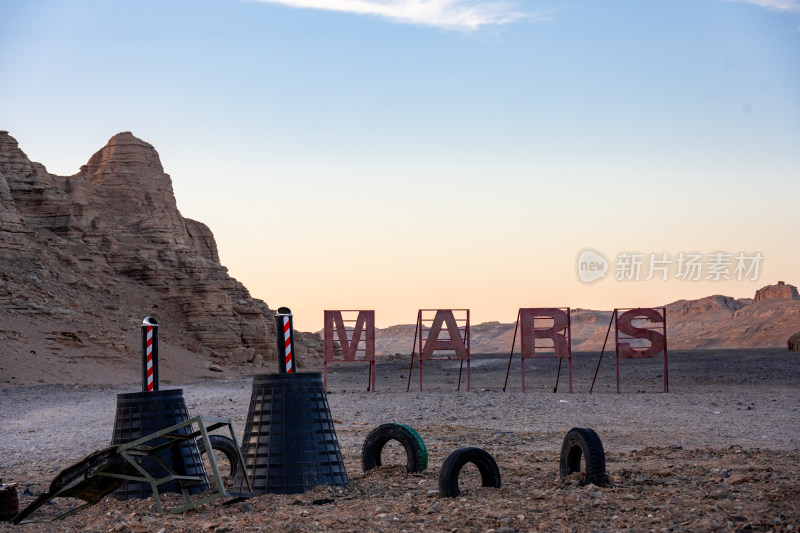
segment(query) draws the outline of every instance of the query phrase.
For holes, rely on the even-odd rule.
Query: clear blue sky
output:
[[[320,328],[323,309],[375,308],[379,325],[413,321],[419,307],[470,307],[475,320],[513,320],[518,307],[557,306],[605,308],[660,304],[717,293],[743,297],[774,281],[800,282],[798,235],[800,184],[800,2],[793,0],[728,0],[507,2],[444,0],[241,0],[77,1],[0,0],[0,129],[9,130],[29,157],[58,175],[73,175],[115,132],[128,131],[154,145],[172,179],[181,214],[207,223],[216,236],[223,265],[269,306],[292,306],[299,328]],[[758,280],[694,281],[679,280],[621,281],[613,279],[616,257],[625,251],[677,255],[682,252],[762,253]],[[576,277],[575,257],[588,246],[610,259],[609,277],[591,285]],[[292,236],[280,249],[277,233]]]

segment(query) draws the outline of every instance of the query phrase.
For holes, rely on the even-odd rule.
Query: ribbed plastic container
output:
[[[15,484],[5,485],[0,480],[0,521],[7,521],[12,519],[19,511],[19,504],[18,495]]]
[[[274,493],[283,494],[302,493],[317,485],[345,486],[349,482],[342,457],[322,380],[322,373],[293,373],[289,374],[267,374],[254,376],[251,400],[242,443],[242,451],[247,472],[251,479],[254,494]],[[247,488],[240,472],[234,479],[234,490],[244,492]]]
[[[112,441],[113,445],[125,444],[189,419],[182,389],[145,392],[118,394],[116,416]],[[182,442],[157,454],[163,461],[181,475],[205,475],[203,465],[194,440]],[[128,482],[112,494],[117,500],[148,498],[152,493],[150,483]],[[142,460],[142,465],[148,473],[157,478],[169,475],[155,460],[145,457]],[[159,487],[159,492],[180,492],[179,482],[170,482]],[[209,487],[206,481],[189,486],[190,494],[197,494]],[[146,444],[153,447],[167,441],[162,437]],[[193,430],[189,425],[179,430],[179,434],[190,434]]]

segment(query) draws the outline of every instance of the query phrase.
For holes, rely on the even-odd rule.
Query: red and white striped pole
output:
[[[280,307],[275,317],[278,354],[278,364],[280,373],[296,373],[295,354],[293,336],[293,318],[290,309],[285,307]]]
[[[142,392],[151,392],[159,390],[158,383],[158,323],[156,319],[148,316],[143,320],[142,327]]]

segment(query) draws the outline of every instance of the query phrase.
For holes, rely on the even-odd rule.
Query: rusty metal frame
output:
[[[155,499],[158,513],[163,514],[161,496],[158,491],[158,486],[171,481],[181,482],[184,505],[171,510],[169,514],[177,514],[223,497],[232,497],[235,502],[252,496],[252,486],[245,470],[245,462],[230,419],[199,415],[131,442],[118,446],[117,452],[139,472],[140,476],[130,476],[108,472],[98,473],[97,475],[133,481],[149,482]],[[206,476],[189,476],[179,475],[156,455],[162,450],[199,437],[203,439],[217,492],[192,502],[183,482],[203,482]],[[225,425],[229,430],[236,449],[239,462],[249,491],[245,493],[231,493],[227,492],[216,462],[208,433]],[[169,474],[160,478],[155,478],[142,467],[138,458],[148,456],[159,463]],[[164,436],[168,442],[150,448],[147,443]],[[187,426],[191,428],[196,423],[199,429],[184,435],[176,432]]]
[[[658,353],[640,358],[653,358],[658,356],[663,353],[664,368],[663,369],[664,374],[663,393],[669,393],[668,367],[667,330],[666,311],[666,307],[662,307],[646,308],[615,308],[612,319],[615,324],[616,374],[616,380],[617,394],[620,394],[620,369],[619,365],[620,353],[620,341],[641,338],[627,335],[621,337],[619,319],[623,314],[633,311],[653,311],[660,314],[662,321],[655,326],[643,328],[637,328],[656,332],[663,335],[664,347]],[[624,358],[634,358],[632,357],[626,357],[623,355]]]
[[[504,393],[507,387],[517,335],[519,331],[521,341],[520,353],[522,380],[522,390],[524,394],[526,388],[525,375],[525,359],[559,359],[559,363],[554,391],[557,392],[562,362],[566,358],[568,362],[569,386],[569,392],[573,393],[572,381],[571,310],[568,306],[558,308],[519,308],[510,353],[505,383],[503,389]],[[556,310],[566,314],[566,321],[565,327],[553,332],[558,335],[562,330],[566,332],[565,338],[567,343],[566,350],[566,356],[559,356],[557,346],[553,346],[553,356],[545,356],[537,355],[536,339],[542,339],[551,337],[537,337],[533,332],[537,330],[553,329],[556,325],[554,321],[553,328],[536,328],[536,320],[554,320],[551,314],[546,314]],[[532,331],[525,332],[526,314],[530,315]],[[549,350],[547,346],[538,346],[539,349],[544,348]],[[532,343],[528,342],[532,339]]]
[[[327,391],[327,366],[329,362],[369,362],[368,386],[367,391],[377,392],[376,385],[375,350],[375,310],[324,310],[324,335],[323,387]],[[342,313],[357,313],[356,318],[345,318]],[[335,344],[338,340],[340,348],[336,349]],[[358,357],[358,353],[363,353],[363,357]],[[337,359],[336,355],[341,355],[342,359]]]
[[[179,481],[185,505],[170,510],[170,514],[177,514],[223,497],[233,498],[228,503],[233,503],[252,496],[252,485],[245,469],[243,457],[230,420],[226,419],[201,415],[186,420],[125,444],[109,447],[93,453],[62,471],[51,484],[50,490],[42,495],[11,519],[14,524],[19,524],[48,501],[58,497],[80,498],[86,502],[55,517],[52,521],[60,520],[98,502],[118,485],[108,484],[102,492],[98,492],[97,479],[102,477],[125,481],[136,481],[150,483],[158,513],[164,512],[158,487],[172,481]],[[180,475],[156,455],[160,451],[200,437],[204,440],[212,476],[218,492],[191,502],[188,486],[205,481],[206,474],[192,476]],[[249,492],[239,493],[227,492],[214,455],[208,432],[227,426],[237,451],[237,455]],[[163,467],[167,475],[156,479],[140,465],[143,456],[150,457]],[[187,426],[193,428],[195,423],[199,429],[187,434],[177,432]],[[167,439],[163,444],[151,447],[147,443],[160,438]],[[57,484],[62,479],[64,484]]]
[[[423,361],[442,361],[458,359],[460,363],[457,391],[460,388],[465,360],[467,364],[467,390],[469,393],[471,385],[470,318],[470,309],[419,309],[415,331],[414,346],[412,350],[407,389],[409,391],[414,361],[417,349],[419,350],[419,390],[423,391]],[[434,352],[443,350],[454,351],[457,357],[435,357]],[[441,339],[442,326],[446,326],[448,334],[448,339]],[[455,312],[461,312],[466,315],[461,318],[455,318]],[[434,318],[425,318],[424,313],[435,313]],[[431,322],[430,327],[425,326],[425,322]],[[458,338],[453,338],[454,331]],[[435,334],[435,338],[430,337]]]

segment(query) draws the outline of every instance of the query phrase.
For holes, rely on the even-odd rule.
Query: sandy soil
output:
[[[351,483],[347,488],[318,487],[301,496],[263,495],[228,507],[216,502],[179,516],[156,515],[152,500],[118,502],[110,498],[63,521],[15,526],[0,523],[0,532],[11,531],[275,531],[618,531],[793,531],[800,527],[800,357],[780,350],[672,352],[669,361],[670,394],[663,394],[663,360],[623,361],[621,395],[615,394],[614,358],[604,359],[593,394],[588,395],[599,354],[577,354],[573,361],[573,394],[568,392],[568,371],[564,365],[555,394],[556,361],[526,361],[527,393],[521,393],[519,360],[514,360],[507,393],[502,391],[508,356],[473,356],[470,392],[456,392],[458,362],[432,363],[425,366],[424,389],[421,393],[415,366],[411,392],[406,393],[408,361],[378,364],[378,393],[366,393],[366,365],[339,365],[328,370],[328,399]],[[96,385],[10,386],[0,389],[0,478],[19,484],[21,504],[26,505],[62,468],[110,442],[117,393],[135,391],[137,383],[128,388]],[[393,442],[384,453],[384,466],[364,474],[359,463],[362,442],[371,429],[384,422],[401,422],[416,428],[425,440],[430,457],[429,468],[420,474],[408,474],[402,466],[405,456]],[[581,486],[578,479],[558,479],[558,461],[562,438],[571,427],[593,427],[605,447],[609,484],[603,487]],[[232,419],[240,437],[243,430],[251,388],[250,379],[205,381],[182,386],[190,414],[216,415]],[[476,468],[468,464],[460,478],[461,497],[441,499],[436,491],[440,466],[449,453],[463,446],[479,446],[494,455],[502,475],[501,489],[481,488]],[[52,516],[73,503],[69,499],[44,508],[42,517]],[[169,504],[178,504],[178,495],[170,495]]]

